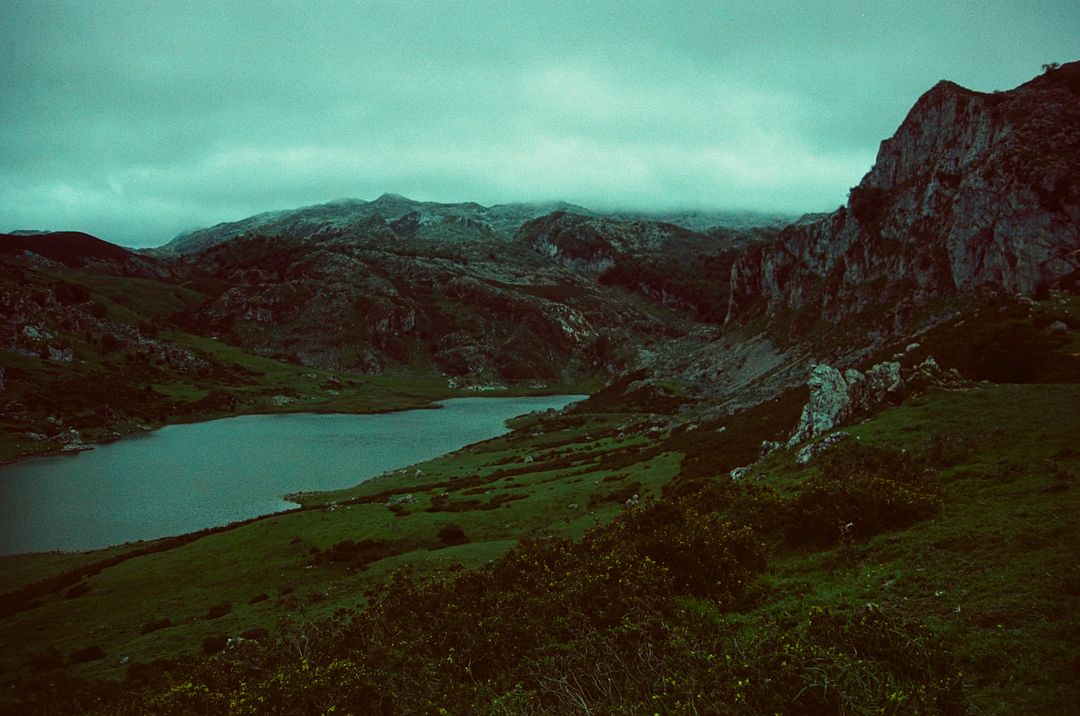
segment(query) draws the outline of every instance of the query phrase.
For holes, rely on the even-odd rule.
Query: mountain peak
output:
[[[415,201],[400,194],[389,192],[385,192],[372,202],[371,203],[405,202],[412,203],[416,203]]]

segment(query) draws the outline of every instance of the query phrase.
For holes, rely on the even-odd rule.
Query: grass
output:
[[[1078,695],[1076,676],[1080,663],[1080,572],[1075,559],[1079,545],[1074,530],[1080,519],[1080,453],[1071,447],[1080,428],[1080,385],[981,385],[970,390],[930,393],[847,429],[861,444],[893,446],[926,456],[935,464],[944,499],[940,515],[905,530],[878,535],[844,553],[840,548],[807,554],[794,550],[779,553],[763,585],[766,612],[808,604],[853,610],[871,601],[886,612],[926,622],[953,645],[967,677],[967,696],[976,713],[1070,713]],[[789,492],[809,470],[793,470],[789,454],[778,453],[759,465],[749,479]]]
[[[108,657],[71,667],[72,674],[89,678],[115,678],[123,674],[127,663],[197,653],[203,639],[220,633],[234,635],[253,627],[275,628],[281,617],[318,618],[362,601],[364,590],[383,581],[394,569],[410,564],[422,573],[451,574],[453,570],[478,566],[505,554],[521,536],[549,534],[578,537],[599,520],[607,520],[621,511],[621,500],[589,506],[591,496],[607,497],[622,485],[640,483],[640,495],[657,494],[678,470],[679,456],[665,453],[615,471],[602,468],[603,460],[645,440],[643,435],[615,437],[615,430],[634,416],[604,415],[524,421],[527,428],[340,492],[305,496],[306,510],[274,516],[164,551],[127,560],[81,581],[90,588],[78,597],[67,598],[67,589],[46,595],[38,606],[6,618],[0,667],[4,673],[17,673],[45,649],[54,648],[64,656],[94,643],[102,646]],[[124,551],[124,547],[70,556],[36,555],[0,558],[4,592]],[[345,540],[385,539],[394,542],[402,552],[366,566],[321,562],[318,554]],[[435,501],[448,498],[450,506],[470,499],[484,504],[499,494],[520,497],[497,508],[429,512]],[[406,504],[407,516],[395,516],[382,499],[359,503],[389,489],[410,491],[418,502]],[[448,523],[463,527],[468,544],[442,548],[435,535]],[[213,620],[202,619],[210,606],[225,602],[232,606],[228,614]],[[144,625],[167,618],[172,626],[141,634]],[[248,604],[262,593],[269,598]]]
[[[342,491],[302,496],[306,509],[265,519],[166,551],[125,561],[85,580],[89,589],[79,597],[50,593],[39,606],[6,618],[0,667],[16,683],[48,647],[64,655],[97,643],[107,652],[104,659],[68,667],[70,674],[90,678],[118,678],[129,663],[197,652],[203,638],[261,627],[275,630],[282,618],[313,621],[365,601],[365,592],[403,566],[442,576],[500,559],[522,536],[575,536],[621,512],[619,502],[588,502],[637,482],[642,496],[655,495],[680,471],[681,453],[644,451],[640,462],[624,459],[645,447],[662,445],[668,436],[632,429],[639,417],[620,413],[521,419],[517,431]],[[756,624],[815,606],[852,614],[871,602],[885,614],[925,624],[955,652],[965,675],[965,695],[974,710],[991,713],[1067,713],[1075,701],[1080,637],[1080,571],[1075,564],[1080,454],[1070,446],[1080,427],[1080,385],[979,385],[967,390],[933,391],[847,429],[859,443],[905,449],[933,463],[944,501],[937,517],[842,548],[809,549],[777,543],[767,573],[750,589],[755,607],[735,620],[752,640]],[[105,554],[15,556],[0,561],[9,588],[67,570]],[[779,451],[757,465],[747,480],[790,493],[816,466],[795,468],[790,451]],[[366,566],[321,560],[320,555],[345,540],[388,540],[397,552]],[[428,511],[435,505],[474,500],[481,505],[500,495],[522,496],[495,509]],[[443,548],[435,537],[449,523],[460,526],[470,542]],[[388,495],[412,494],[400,517],[384,505]],[[210,606],[229,603],[228,614],[206,620]],[[172,625],[142,635],[144,625],[164,619]]]

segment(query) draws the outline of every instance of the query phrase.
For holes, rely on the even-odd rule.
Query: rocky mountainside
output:
[[[472,383],[516,381],[554,381],[569,375],[602,374],[622,368],[633,360],[632,349],[686,330],[691,320],[673,310],[658,315],[644,300],[563,267],[548,256],[519,243],[466,242],[449,246],[439,242],[393,239],[370,234],[362,240],[355,237],[300,241],[285,238],[247,237],[213,247],[186,259],[180,270],[207,294],[206,302],[183,321],[190,331],[216,336],[251,351],[310,366],[368,374],[407,370],[434,371]]]
[[[452,204],[415,201],[399,195],[387,193],[372,201],[348,199],[293,210],[264,213],[235,222],[230,222],[180,235],[157,251],[166,254],[189,254],[229,240],[247,235],[261,235],[302,239],[318,237],[338,237],[367,236],[377,230],[389,238],[454,241],[510,239],[524,221],[561,209],[570,209],[588,213],[585,209],[562,203],[540,204],[511,204],[486,207],[471,202]]]
[[[918,100],[894,136],[882,142],[875,165],[851,193],[847,205],[817,221],[788,227],[776,243],[751,247],[732,267],[728,323],[739,324],[759,314],[773,320],[809,315],[835,322],[867,310],[886,308],[901,320],[906,310],[937,297],[984,291],[1029,294],[1080,269],[1080,63],[1069,63],[1010,91],[987,94],[970,91],[950,82],[940,82]]]
[[[511,240],[525,222],[557,212],[565,212],[596,219],[606,216],[617,222],[662,222],[677,225],[696,232],[706,232],[714,228],[742,231],[764,226],[776,229],[786,224],[788,217],[750,212],[723,212],[695,211],[650,213],[646,212],[616,212],[604,214],[563,202],[501,204],[489,207],[474,203],[444,203],[416,201],[399,195],[387,193],[372,201],[349,199],[287,211],[271,212],[183,234],[153,252],[164,254],[189,254],[244,235],[258,235],[294,238],[367,236],[376,229],[389,238],[455,242],[485,240]]]

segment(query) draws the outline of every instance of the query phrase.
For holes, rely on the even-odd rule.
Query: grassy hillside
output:
[[[33,589],[49,576],[124,552],[0,559],[9,588],[30,585],[21,602],[6,601],[2,671],[10,693],[49,709],[97,703],[106,711],[245,713],[262,697],[299,713],[336,704],[346,712],[366,713],[384,706],[407,712],[611,712],[714,713],[754,711],[1067,713],[1077,697],[1080,578],[1075,562],[1080,454],[1071,446],[1080,424],[1080,386],[983,384],[962,390],[928,392],[847,430],[856,438],[798,469],[789,450],[773,453],[742,482],[733,484],[710,453],[716,441],[689,439],[712,424],[674,433],[646,415],[599,414],[528,418],[516,432],[340,493],[303,496],[305,508],[119,562],[57,589]],[[242,632],[257,640],[202,660]],[[760,414],[741,418],[760,427],[745,435],[768,436]],[[72,664],[96,644],[105,656]],[[642,504],[626,511],[622,503],[636,492]],[[791,414],[781,400],[773,405],[774,418]],[[740,429],[738,415],[718,435]]]

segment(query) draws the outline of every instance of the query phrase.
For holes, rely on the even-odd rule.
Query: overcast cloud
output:
[[[920,94],[944,77],[977,90],[1007,89],[1033,77],[1044,62],[1080,59],[1080,0],[1056,2],[581,2],[287,3],[29,2],[5,0],[0,6],[0,228],[81,229],[118,243],[142,246],[162,244],[180,231],[272,210],[349,197],[372,199],[387,190],[419,199],[480,202],[561,199],[597,208],[741,208],[798,213],[834,209],[871,166],[879,141],[891,134]]]

